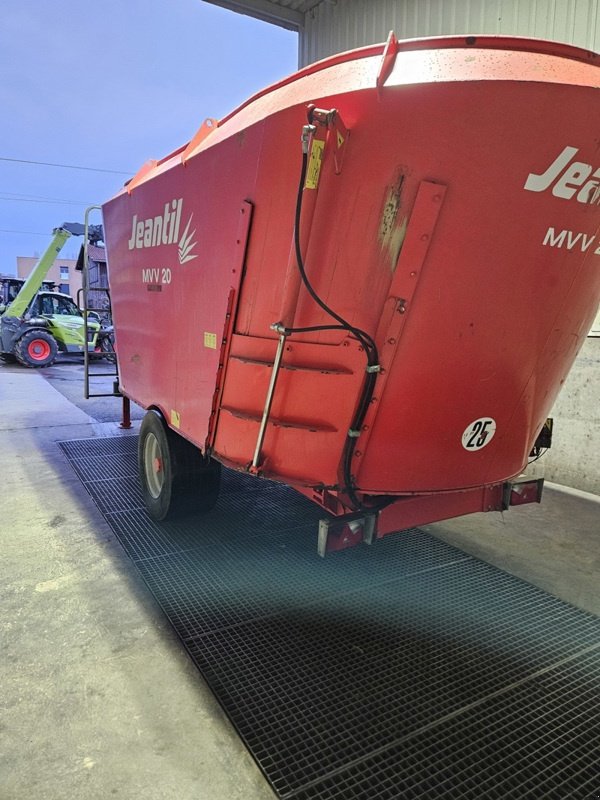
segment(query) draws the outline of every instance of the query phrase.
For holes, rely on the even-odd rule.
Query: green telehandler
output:
[[[68,353],[83,353],[87,346],[88,352],[95,352],[100,325],[98,321],[88,317],[86,343],[86,327],[83,314],[71,297],[57,292],[40,290],[47,274],[68,238],[73,235],[84,235],[84,225],[77,223],[65,223],[53,231],[53,240],[9,305],[0,304],[0,356],[6,361],[17,360],[25,366],[36,368],[48,366],[54,362],[59,352]]]

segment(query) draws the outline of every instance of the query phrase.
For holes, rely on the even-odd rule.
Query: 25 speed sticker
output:
[[[476,420],[469,424],[462,435],[462,446],[469,452],[480,450],[488,444],[492,439],[496,431],[496,421],[492,418],[484,417]]]

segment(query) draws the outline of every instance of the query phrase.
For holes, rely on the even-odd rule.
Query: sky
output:
[[[16,256],[40,256],[51,241],[52,230],[64,222],[82,221],[85,207],[106,201],[150,158],[161,158],[191,139],[206,117],[220,118],[257,91],[295,71],[297,63],[297,36],[293,32],[195,0],[56,0],[3,0],[0,30],[0,273],[16,274]],[[73,238],[62,251],[61,257],[76,258],[80,242]],[[89,168],[84,170],[24,163],[24,160]]]

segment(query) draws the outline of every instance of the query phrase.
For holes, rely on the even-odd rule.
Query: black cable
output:
[[[28,164],[29,165],[35,165],[48,166],[52,167],[96,172],[103,173],[123,175],[131,175],[131,172],[120,171],[108,169],[98,168],[49,162],[42,162],[38,161],[5,157],[0,157],[0,161]]]
[[[298,267],[303,282],[312,299],[330,316],[334,318],[343,328],[351,332],[361,343],[366,351],[377,350],[374,341],[366,332],[354,327],[346,320],[329,307],[318,295],[311,285],[305,270],[300,243],[300,226],[304,185],[306,178],[308,159],[308,153],[303,153],[300,179],[298,188],[295,217],[294,238],[295,253]]]
[[[286,334],[301,333],[322,330],[348,330],[361,344],[367,357],[367,372],[362,388],[358,404],[344,448],[343,458],[344,488],[355,510],[374,510],[380,506],[367,507],[362,504],[357,495],[352,474],[352,460],[355,450],[357,436],[352,436],[350,432],[359,432],[362,428],[366,414],[373,396],[378,370],[369,370],[379,366],[378,350],[372,337],[365,331],[355,327],[329,307],[318,295],[312,286],[306,273],[300,243],[300,226],[303,197],[308,161],[308,154],[303,152],[302,165],[296,203],[294,241],[296,260],[303,284],[312,298],[325,312],[340,324],[333,326],[315,326],[307,328],[291,328],[285,329]],[[391,501],[386,498],[383,505]]]
[[[548,448],[544,448],[534,457],[530,457],[532,458],[528,461],[528,465],[532,464],[538,460],[544,455],[545,455],[548,450]]]
[[[318,326],[299,327],[291,328],[283,328],[282,331],[286,336],[290,335],[293,333],[299,333],[314,332],[334,330],[347,330],[346,326],[340,325],[322,325]]]

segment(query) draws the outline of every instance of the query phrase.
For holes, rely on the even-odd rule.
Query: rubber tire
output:
[[[40,368],[49,366],[55,362],[58,354],[58,346],[53,336],[44,330],[31,330],[24,334],[17,342],[15,346],[15,356],[22,365],[32,368]],[[42,360],[34,360],[29,354],[29,346],[35,339],[44,341],[48,344],[50,351],[46,359]]]
[[[100,347],[102,355],[108,363],[116,363],[117,359],[113,344],[108,338],[103,338],[101,341]]]
[[[218,499],[221,479],[221,464],[213,459],[205,460],[199,449],[169,428],[161,414],[153,409],[146,413],[141,425],[138,444],[138,461],[140,480],[143,499],[150,516],[157,521],[180,518],[186,516],[208,512],[214,507]],[[162,462],[163,483],[157,498],[150,491],[146,473],[145,454],[146,442],[150,433],[156,438]]]

